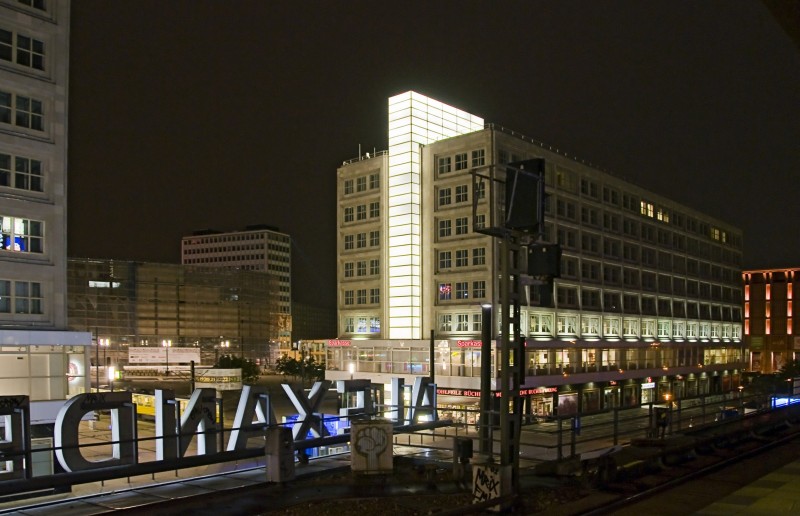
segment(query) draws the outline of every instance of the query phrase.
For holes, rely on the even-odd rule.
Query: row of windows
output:
[[[42,101],[19,95],[7,92],[0,91],[0,123],[12,124],[18,127],[40,131],[44,131],[44,120],[43,105]]]
[[[380,333],[380,318],[377,316],[357,316],[355,317],[344,317],[344,331],[347,333]]]
[[[0,250],[31,253],[43,253],[44,241],[44,222],[0,215]]]
[[[20,156],[13,156],[8,154],[0,153],[0,186],[14,188],[22,190],[41,192],[43,191],[43,178],[42,165],[41,161]]]
[[[741,259],[741,253],[666,229],[661,228],[610,212],[606,212],[592,207],[582,206],[580,212],[580,221],[582,225],[588,226],[616,233],[621,233],[627,237],[657,244],[663,248],[670,248],[702,258],[711,259],[734,265],[740,265]],[[556,214],[558,218],[569,221],[578,222],[576,205],[568,200],[556,199]],[[713,239],[723,242],[727,242],[727,233],[715,228]],[[549,213],[549,203],[545,211]]]
[[[600,255],[618,260],[623,259],[628,262],[639,263],[666,271],[680,273],[699,274],[730,282],[738,282],[738,271],[734,268],[727,268],[717,264],[737,266],[742,256],[738,253],[721,253],[719,247],[704,245],[699,248],[689,245],[687,257],[662,250],[671,246],[657,241],[652,242],[657,248],[622,240],[617,237],[607,236],[585,230],[579,230],[567,226],[559,225],[556,230],[555,241],[561,245],[563,249],[581,251],[586,254]],[[552,241],[552,226],[547,224],[545,228],[545,239]],[[714,265],[704,260],[715,261]],[[689,239],[691,243],[698,243],[693,239]]]
[[[370,289],[344,290],[344,306],[371,304],[380,304],[380,288],[372,288]]]
[[[458,153],[453,156],[441,156],[437,158],[437,170],[440,175],[455,171],[465,170],[469,168],[468,153]],[[471,150],[471,167],[476,167],[485,165],[485,149]]]
[[[380,244],[380,230],[369,231],[369,247],[367,244],[367,233],[365,232],[355,234],[344,235],[344,249],[347,250],[360,249],[370,247],[378,247]]]
[[[186,259],[183,261],[187,264],[220,263],[225,262],[238,262],[258,260],[258,261],[262,261],[266,258],[264,254],[248,254],[244,255],[230,255],[193,258]]]
[[[0,29],[0,60],[11,62],[22,66],[44,71],[44,43],[36,39],[4,29]]]
[[[458,249],[456,250],[444,250],[438,252],[438,260],[439,270],[449,269],[453,267],[468,267],[470,263],[469,249]],[[472,258],[471,265],[476,266],[485,265],[486,261],[486,248],[472,248]],[[455,256],[455,261],[452,260]]]
[[[242,233],[244,234],[230,235],[193,237],[183,240],[187,245],[211,244],[260,240],[264,240],[266,235],[262,233]],[[289,252],[290,237],[287,235],[272,235],[268,240],[276,240],[287,245],[282,245],[273,243],[269,243],[269,248],[275,250]],[[263,249],[263,244],[258,248]]]
[[[380,172],[370,173],[368,176],[361,176],[354,179],[346,179],[344,182],[344,194],[347,195],[363,192],[368,190],[375,190],[380,188]]]
[[[664,339],[741,339],[741,329],[740,325],[705,322],[631,318],[605,317],[568,314],[554,314],[530,313],[528,332],[532,335],[596,337],[657,338]]]
[[[360,221],[367,220],[368,216],[371,219],[380,218],[380,204],[378,201],[369,203],[369,205],[365,204],[347,207],[344,208],[344,222],[348,223],[356,221]]]
[[[42,291],[41,284],[36,282],[0,280],[0,313],[31,314],[42,314],[44,301]]]
[[[635,269],[614,264],[603,264],[584,259],[579,262],[578,257],[568,256],[562,256],[561,265],[561,277],[567,279],[581,279],[587,282],[601,283],[612,286],[622,285],[626,287],[670,294],[684,295],[706,299],[738,303],[742,296],[741,289],[735,286],[734,276],[735,272],[722,276],[727,285],[712,284],[706,281],[697,281],[690,278],[678,277],[671,274],[659,274],[653,271]],[[696,269],[692,268],[688,271],[688,276],[705,278],[720,279],[719,271],[715,269],[714,273],[709,275],[703,271],[698,274]],[[685,269],[681,273],[687,273]]]
[[[482,318],[480,313],[467,314],[463,313],[449,314],[439,314],[438,319],[438,331],[443,333],[452,332],[482,332]]]
[[[615,313],[625,313],[714,320],[741,321],[741,308],[737,306],[727,306],[674,299],[630,293],[611,292],[565,285],[559,285],[556,289],[556,296],[557,306],[561,308],[577,308]]]
[[[463,184],[452,187],[442,187],[438,189],[438,206],[441,207],[448,206],[452,204],[460,204],[469,202],[469,184]],[[485,183],[477,183],[475,194],[479,200],[485,198]]]
[[[741,238],[693,217],[684,215],[629,193],[620,193],[612,187],[605,185],[600,188],[598,183],[588,178],[581,178],[579,183],[575,181],[575,172],[558,167],[554,174],[551,168],[547,170],[546,177],[547,184],[577,195],[579,191],[581,197],[599,202],[603,203],[622,208],[628,211],[687,231],[741,249]],[[572,211],[574,221],[574,207]]]
[[[344,278],[351,278],[355,276],[361,277],[368,276],[375,276],[380,274],[380,259],[370,259],[369,261],[365,260],[361,260],[356,262],[344,262]]]
[[[443,282],[438,284],[438,297],[440,301],[445,301],[455,299],[481,299],[486,297],[486,282],[483,280],[471,281],[471,291],[470,288],[470,282],[465,281],[452,283],[453,282]]]

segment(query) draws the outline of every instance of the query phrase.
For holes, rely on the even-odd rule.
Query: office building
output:
[[[242,357],[264,364],[269,360],[271,347],[277,343],[277,320],[273,315],[276,309],[269,294],[273,289],[271,276],[256,271],[98,259],[84,259],[70,258],[68,262],[68,292],[69,324],[72,329],[90,332],[103,344],[102,349],[96,348],[90,359],[94,367],[100,366],[100,385],[104,383],[103,368],[112,366],[122,371],[128,363],[129,347],[158,347],[169,342],[173,357],[178,356],[175,348],[197,348],[200,352],[202,365],[212,365],[218,356],[228,354]]]
[[[330,378],[345,377],[350,368],[381,378],[397,374],[426,374],[435,363],[437,384],[453,391],[478,388],[482,303],[494,305],[493,335],[499,334],[500,258],[498,239],[478,231],[497,225],[503,206],[505,165],[533,158],[544,158],[546,191],[544,241],[562,245],[561,274],[552,284],[552,303],[542,302],[536,289],[527,289],[521,308],[521,334],[527,339],[525,388],[541,391],[531,403],[539,413],[552,413],[554,406],[574,404],[582,411],[660,401],[668,394],[681,398],[729,390],[738,385],[743,361],[740,269],[742,256],[742,232],[732,225],[639,186],[535,140],[410,91],[389,99],[388,150],[345,161],[338,170],[338,337],[328,349]],[[428,352],[431,332],[437,344],[432,362]]]
[[[87,389],[86,363],[87,349],[92,344],[90,333],[68,331],[66,301],[68,89],[70,2],[52,2],[1,0],[0,6],[0,181],[0,395],[28,395],[31,401],[31,418],[34,425],[52,423],[64,400]]]
[[[181,239],[181,263],[187,265],[256,271],[266,273],[274,279],[275,291],[270,293],[277,311],[274,315],[279,321],[279,332],[278,339],[284,349],[291,340],[292,323],[291,318],[291,237],[274,227],[263,225],[251,225],[240,231],[224,232],[213,230],[201,230]]]
[[[765,373],[778,372],[783,366],[796,360],[800,351],[800,337],[798,337],[798,327],[793,317],[793,294],[794,286],[800,279],[800,268],[784,268],[782,269],[746,270],[742,273],[744,289],[744,337],[745,347],[749,354],[749,371]]]

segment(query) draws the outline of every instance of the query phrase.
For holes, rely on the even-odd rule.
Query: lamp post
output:
[[[110,344],[110,339],[106,338],[101,338],[103,339],[98,339],[98,356],[99,354],[99,348],[102,347],[103,349],[103,366],[106,371],[108,370],[107,361],[107,355],[106,357],[107,349]],[[99,393],[99,375],[97,377],[97,389]],[[97,374],[99,374],[99,368],[96,371]],[[99,362],[99,355],[96,360]]]
[[[169,349],[172,345],[172,344],[171,340],[165,340],[167,339],[163,340],[162,341],[162,347],[164,347],[166,351],[166,374],[168,377],[169,373]]]

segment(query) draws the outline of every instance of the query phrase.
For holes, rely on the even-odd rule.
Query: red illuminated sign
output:
[[[350,347],[351,345],[351,341],[347,340],[328,340],[327,342],[327,346],[330,347]]]
[[[481,347],[482,345],[482,341],[478,340],[461,340],[457,341],[457,346],[460,347]]]

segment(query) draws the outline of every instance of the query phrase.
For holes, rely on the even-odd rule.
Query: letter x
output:
[[[298,419],[293,428],[293,440],[304,440],[308,432],[311,431],[314,437],[323,437],[328,433],[322,424],[319,416],[315,414],[318,410],[331,384],[328,380],[315,382],[306,398],[301,388],[294,392],[289,384],[282,384],[282,387],[298,412]]]

